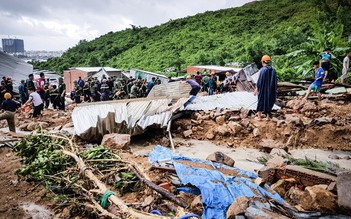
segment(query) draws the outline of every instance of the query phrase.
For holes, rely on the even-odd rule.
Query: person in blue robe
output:
[[[271,59],[268,55],[264,55],[261,60],[261,62],[263,66],[260,70],[260,74],[257,82],[256,87],[254,94],[254,95],[258,95],[257,110],[257,115],[256,119],[260,121],[262,120],[262,113],[266,113],[266,119],[269,120],[271,119],[271,115],[272,109],[276,100],[277,94],[277,78],[275,69],[271,66]]]

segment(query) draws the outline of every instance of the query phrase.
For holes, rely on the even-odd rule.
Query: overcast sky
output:
[[[29,1],[21,0],[0,0],[0,38],[19,38],[24,40],[25,50],[65,50],[76,45],[79,40],[84,39],[91,40],[110,31],[116,31],[131,27],[130,24],[150,27],[164,23],[172,19],[180,18],[207,11],[212,11],[220,9],[240,6],[253,0],[59,0],[33,0]]]

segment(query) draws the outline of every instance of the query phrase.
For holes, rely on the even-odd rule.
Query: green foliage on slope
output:
[[[132,26],[132,28],[117,32],[110,32],[89,42],[81,40],[76,47],[71,48],[59,58],[54,58],[45,63],[34,63],[36,68],[60,71],[76,66],[109,66],[122,69],[131,68],[136,68],[159,72],[168,67],[173,67],[179,70],[184,70],[189,65],[223,65],[228,62],[239,62],[243,64],[254,62],[259,63],[260,57],[264,54],[272,55],[281,80],[295,79],[310,68],[310,63],[316,60],[325,47],[336,49],[333,55],[337,58],[341,59],[346,47],[351,46],[346,37],[351,33],[351,0],[265,0],[248,4],[238,8],[226,9],[213,12],[207,12],[190,17],[170,21],[164,24],[150,28]]]

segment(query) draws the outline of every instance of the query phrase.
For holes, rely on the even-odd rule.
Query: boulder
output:
[[[187,130],[183,132],[183,136],[186,138],[190,137],[193,133],[193,131],[191,130]]]
[[[265,165],[268,166],[276,168],[279,168],[287,164],[287,160],[280,156],[276,155],[275,154],[272,158],[267,161]]]
[[[109,148],[114,149],[129,149],[130,139],[131,141],[131,136],[128,134],[121,134],[114,133],[105,135],[104,134],[101,144]]]
[[[244,196],[239,196],[241,197],[236,198],[234,202],[230,205],[227,211],[227,219],[235,219],[236,217],[236,215],[240,215],[244,214],[249,206],[250,199],[248,197]]]
[[[242,127],[239,123],[231,121],[227,124],[227,127],[232,131],[230,132],[234,134],[234,135],[238,133],[242,130]]]
[[[210,140],[213,140],[215,137],[213,130],[212,129],[208,131],[205,135],[206,138]]]
[[[260,130],[258,128],[254,128],[253,131],[253,136],[255,137],[260,136]]]
[[[214,153],[209,155],[206,159],[207,160],[209,160],[215,162],[224,164],[228,166],[234,166],[235,162],[233,159],[221,152],[218,152],[218,151]]]
[[[217,124],[219,125],[223,125],[225,122],[225,116],[217,116],[219,117],[215,117],[217,118],[215,119]]]
[[[336,195],[335,195],[329,191],[322,188],[317,185],[317,186],[306,187],[302,198],[300,204],[302,208],[308,211],[318,211],[322,213],[334,213],[336,212],[337,204],[337,199]],[[339,193],[342,194],[344,193]]]
[[[339,173],[338,172],[336,184],[338,194],[343,194],[338,196],[338,205],[344,212],[349,214],[350,216],[351,208],[351,171],[344,171]]]
[[[230,133],[230,129],[228,128],[226,124],[223,124],[223,125],[216,127],[215,132],[217,134],[221,136],[224,136]]]
[[[249,119],[245,118],[243,119],[242,120],[240,124],[244,127],[248,127],[250,123]]]

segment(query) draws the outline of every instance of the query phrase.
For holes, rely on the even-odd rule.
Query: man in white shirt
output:
[[[344,57],[343,63],[343,67],[341,79],[341,83],[345,83],[343,82],[345,81],[347,77],[347,73],[349,70],[349,66],[351,55],[351,51],[348,51],[345,58]]]
[[[28,87],[29,97],[28,101],[21,107],[23,108],[31,103],[33,103],[34,107],[33,114],[33,118],[37,117],[41,115],[41,110],[43,110],[44,105],[42,100],[40,96],[36,91],[35,93],[35,88],[31,87],[29,89]]]

